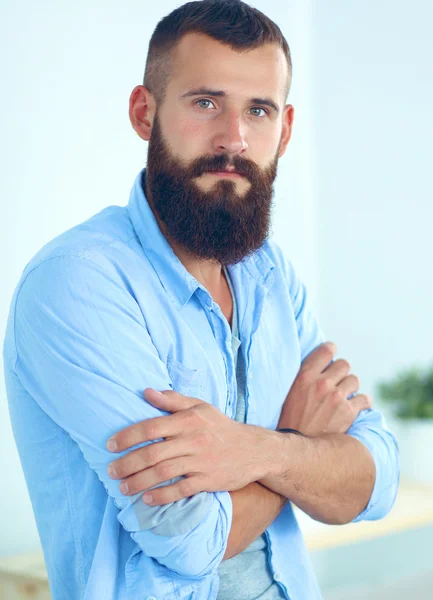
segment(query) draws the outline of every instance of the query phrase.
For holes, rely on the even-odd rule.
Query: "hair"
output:
[[[234,50],[239,52],[246,51],[260,47],[266,44],[275,43],[281,47],[286,57],[288,65],[288,74],[285,92],[285,101],[289,93],[292,77],[292,65],[290,48],[279,27],[263,13],[240,0],[201,0],[188,2],[173,11],[162,19],[157,25],[150,40],[144,76],[143,84],[153,95],[158,105],[162,104],[165,98],[167,86],[170,79],[173,67],[173,56],[176,46],[187,33],[193,32],[205,34],[229,46]]]

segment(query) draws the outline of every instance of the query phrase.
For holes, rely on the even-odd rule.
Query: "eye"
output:
[[[209,104],[215,106],[211,100],[207,99],[200,99],[194,102],[194,104],[204,109],[209,108]],[[258,107],[253,107],[249,110],[258,111],[263,111],[264,115],[254,114],[252,115],[257,117],[262,118],[267,115],[269,115],[269,113],[266,109],[256,106]],[[202,106],[204,105],[199,103],[208,103],[208,106]]]
[[[268,111],[261,107],[254,107],[250,110],[264,111],[265,115],[268,115],[269,114]],[[260,116],[256,114],[256,115],[253,116]]]
[[[196,106],[197,105],[200,103],[208,103],[213,104],[213,102],[207,99],[201,99],[195,102]],[[202,107],[200,108],[208,108],[206,107],[200,106]]]

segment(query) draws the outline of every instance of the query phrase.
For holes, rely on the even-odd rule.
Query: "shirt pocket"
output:
[[[173,384],[173,390],[188,396],[199,397],[205,392],[207,381],[207,371],[203,368],[195,368],[191,366],[188,366],[170,356],[167,360],[167,369]]]

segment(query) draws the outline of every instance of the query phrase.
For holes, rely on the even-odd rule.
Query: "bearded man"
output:
[[[12,424],[37,523],[54,600],[150,600],[161,599],[230,600],[315,600],[321,596],[291,503],[321,522],[338,524],[385,517],[395,501],[399,477],[397,442],[367,394],[359,393],[360,382],[345,359],[334,360],[337,346],[325,339],[307,300],[306,289],[289,261],[269,236],[274,183],[279,159],[285,152],[293,130],[294,108],[287,102],[292,72],[290,49],[278,26],[259,11],[238,0],[205,0],[184,4],[160,21],[151,39],[143,84],[136,87],[130,96],[130,119],[136,134],[149,143],[147,165],[136,177],[127,206],[110,206],[46,244],[26,266],[13,297],[4,348],[6,384]]]

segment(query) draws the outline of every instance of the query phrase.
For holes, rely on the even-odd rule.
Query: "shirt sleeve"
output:
[[[152,442],[146,442],[115,455],[106,449],[106,442],[113,434],[134,423],[153,417],[170,414],[154,407],[144,399],[143,392],[147,386],[157,390],[174,389],[166,367],[151,339],[138,303],[124,278],[113,265],[78,256],[64,255],[45,260],[28,273],[18,292],[15,313],[16,372],[26,389],[45,412],[78,444],[89,467],[93,469],[118,508],[118,519],[144,553],[183,577],[194,578],[205,577],[216,570],[225,553],[232,517],[232,504],[229,492],[203,493],[165,505],[152,507],[143,503],[141,493],[128,497],[119,491],[120,481],[111,479],[107,471],[109,463],[133,450]],[[180,478],[162,484],[167,485]]]
[[[357,439],[366,446],[373,458],[376,470],[375,482],[373,491],[367,506],[352,522],[381,519],[387,515],[395,503],[400,479],[399,449],[396,437],[388,428],[384,416],[376,409],[362,410],[352,425],[346,433]],[[301,351],[301,362],[317,347],[327,340],[317,321],[309,301],[307,291],[305,286],[297,274],[291,262],[285,257],[278,245],[272,242],[274,255],[282,268],[289,285],[294,313],[296,319]]]

